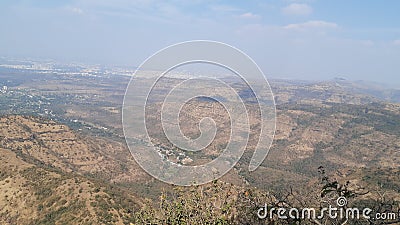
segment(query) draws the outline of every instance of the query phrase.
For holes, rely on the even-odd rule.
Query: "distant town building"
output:
[[[3,86],[1,90],[2,93],[6,93],[8,89],[8,87],[7,86]]]

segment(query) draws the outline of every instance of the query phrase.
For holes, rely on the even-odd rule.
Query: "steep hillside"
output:
[[[21,159],[17,154],[10,150],[0,149],[0,224],[125,224],[133,219],[131,213],[135,210],[140,208],[140,200],[136,197],[116,187],[71,173],[65,173],[61,171],[54,170],[27,162]]]
[[[0,145],[0,223],[5,224],[100,224],[127,224],[132,218],[132,212],[140,207],[141,201],[135,196],[116,186],[110,185],[108,179],[102,180],[98,178],[108,178],[121,181],[125,175],[139,180],[137,173],[132,174],[133,169],[121,169],[117,161],[118,157],[119,145],[115,145],[114,151],[110,152],[112,143],[108,143],[104,140],[92,140],[89,136],[84,139],[65,126],[43,118],[14,116],[0,117]],[[98,174],[105,174],[99,177]]]
[[[0,147],[13,150],[17,153],[24,159],[33,163],[42,164],[51,168],[56,168],[66,172],[76,172],[80,174],[86,174],[100,176],[101,178],[116,182],[124,182],[142,179],[145,175],[135,162],[123,142],[118,142],[107,139],[78,134],[65,125],[44,118],[27,116],[5,116],[0,118]]]

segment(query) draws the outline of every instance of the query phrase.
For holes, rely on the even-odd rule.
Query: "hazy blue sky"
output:
[[[6,56],[52,58],[57,60],[137,66],[155,51],[174,43],[195,39],[207,39],[225,42],[235,46],[249,54],[260,66],[269,77],[305,79],[327,79],[338,76],[353,79],[371,80],[400,85],[400,1],[396,0],[379,1],[375,0],[356,1],[346,0],[244,0],[240,1],[228,0],[221,1],[195,0],[168,0],[163,1],[149,0],[44,0],[40,1],[26,0],[0,0],[0,22],[2,29],[0,36],[0,55]]]

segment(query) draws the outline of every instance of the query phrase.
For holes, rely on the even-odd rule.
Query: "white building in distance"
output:
[[[6,93],[8,89],[8,87],[7,86],[3,86],[1,90],[2,93]]]

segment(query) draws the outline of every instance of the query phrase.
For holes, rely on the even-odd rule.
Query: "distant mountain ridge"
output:
[[[395,103],[400,103],[400,89],[395,89],[379,83],[360,80],[354,81],[343,78],[335,78],[331,80],[318,81],[275,79],[270,79],[270,83],[275,95],[289,94],[291,93],[293,98],[292,101],[303,100],[309,98],[330,102],[353,103],[351,104],[364,103],[368,103],[378,101],[390,102]],[[351,99],[347,98],[340,100],[339,94],[351,96]],[[290,90],[294,90],[291,92],[287,92]],[[311,97],[315,94],[315,98]]]

